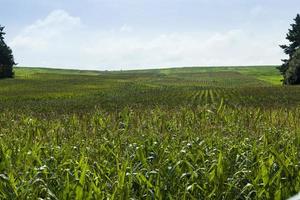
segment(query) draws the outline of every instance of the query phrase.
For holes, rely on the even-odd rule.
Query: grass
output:
[[[285,199],[300,191],[300,144],[299,127],[300,111],[298,107],[300,99],[300,87],[281,87],[275,66],[262,66],[264,67],[191,68],[112,72],[98,72],[21,68],[16,69],[17,78],[0,80],[0,199],[174,199]]]

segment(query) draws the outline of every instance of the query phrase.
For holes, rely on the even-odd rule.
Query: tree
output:
[[[292,28],[288,30],[288,32],[286,36],[286,38],[290,43],[287,45],[280,45],[280,46],[284,51],[284,53],[288,55],[289,58],[287,59],[282,59],[283,63],[282,65],[278,67],[279,71],[280,71],[284,78],[283,82],[285,84],[290,84],[285,78],[291,76],[286,74],[290,65],[289,64],[289,63],[297,50],[300,46],[300,16],[298,13],[295,19],[294,18],[295,23],[290,25]],[[292,84],[296,84],[300,83],[300,82],[295,82]],[[288,72],[291,73],[291,70]]]
[[[4,29],[5,28],[0,25],[0,78],[10,77],[10,78],[14,76],[13,67],[16,63],[15,64],[14,59],[11,48],[4,42],[4,37],[5,33],[3,31]]]
[[[288,63],[286,72],[285,73],[284,78],[285,84],[290,85],[299,84],[300,82],[300,49],[297,49],[296,51],[291,58]]]

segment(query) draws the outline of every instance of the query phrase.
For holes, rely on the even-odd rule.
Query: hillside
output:
[[[168,105],[169,107],[181,105],[194,105],[219,104],[222,99],[230,106],[291,106],[298,103],[297,93],[298,87],[284,88],[280,86],[280,77],[278,72],[275,67],[268,66],[264,67],[251,67],[181,68],[153,70],[125,71],[108,72],[69,70],[34,68],[16,68],[16,79],[11,79],[1,80],[0,96],[2,100],[0,109],[29,109],[30,111],[41,110],[55,110],[61,112],[73,112],[87,110],[97,107],[104,109],[109,109],[122,108],[126,106],[140,106],[153,107],[157,105]],[[276,98],[279,96],[283,98]]]

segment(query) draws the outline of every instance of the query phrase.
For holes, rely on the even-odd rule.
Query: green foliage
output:
[[[7,45],[4,41],[4,37],[5,33],[3,31],[4,27],[0,26],[0,78],[9,77],[11,77],[10,78],[14,76],[13,69],[13,65],[15,65],[14,59],[12,54],[12,50]]]
[[[274,110],[270,112],[252,108],[239,110],[222,107],[219,111],[202,107],[192,108],[179,107],[175,109],[156,108],[152,109],[135,109],[125,108],[117,112],[109,113],[102,110],[96,110],[83,116],[75,115],[57,115],[55,119],[46,119],[31,117],[24,113],[14,114],[7,112],[1,113],[0,120],[5,122],[10,119],[9,123],[1,123],[1,130],[0,193],[1,199],[16,199],[26,197],[32,199],[100,199],[104,198],[119,199],[164,199],[168,198],[183,199],[273,199],[278,196],[282,199],[289,197],[299,191],[300,172],[299,165],[299,111]]]
[[[288,63],[288,68],[285,74],[285,83],[289,85],[299,84],[300,82],[300,49],[297,49],[297,50],[292,57]]]
[[[286,39],[291,43],[288,45],[281,45],[281,48],[284,50],[285,54],[289,55],[291,57],[296,51],[300,46],[300,16],[298,13],[296,17],[294,20],[295,23],[290,25],[292,27],[287,34]]]
[[[290,62],[294,55],[296,51],[300,46],[300,16],[298,13],[295,19],[294,18],[295,23],[290,25],[292,27],[287,34],[286,38],[289,42],[289,44],[287,45],[283,45],[279,46],[285,51],[283,52],[289,56],[289,59],[283,59],[283,64],[280,66],[278,68],[280,72],[284,77],[283,83],[286,84],[297,84],[300,82],[290,81],[292,80],[287,80],[288,77],[293,76],[298,76],[289,74],[293,72],[293,71],[291,68],[289,71],[290,63]],[[287,74],[288,72],[288,76]]]
[[[191,68],[118,72],[88,72],[56,70],[15,68],[18,72],[15,79],[0,80],[0,199],[285,199],[300,191],[300,135],[300,107],[300,88],[274,86],[268,81],[263,81],[263,76],[267,79],[276,75],[276,67],[248,68]]]

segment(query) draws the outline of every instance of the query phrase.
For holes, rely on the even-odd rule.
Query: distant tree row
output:
[[[277,68],[279,69],[279,70],[283,76],[283,84],[289,85],[300,84],[300,16],[298,13],[295,19],[294,18],[295,23],[291,25],[291,29],[289,29],[286,38],[290,43],[287,45],[283,45],[279,46],[284,50],[284,53],[288,55],[288,59],[283,59],[283,64]]]
[[[4,42],[4,37],[5,33],[3,31],[4,29],[5,28],[0,25],[0,78],[11,78],[14,76],[13,67],[16,63],[15,63],[11,48]]]

